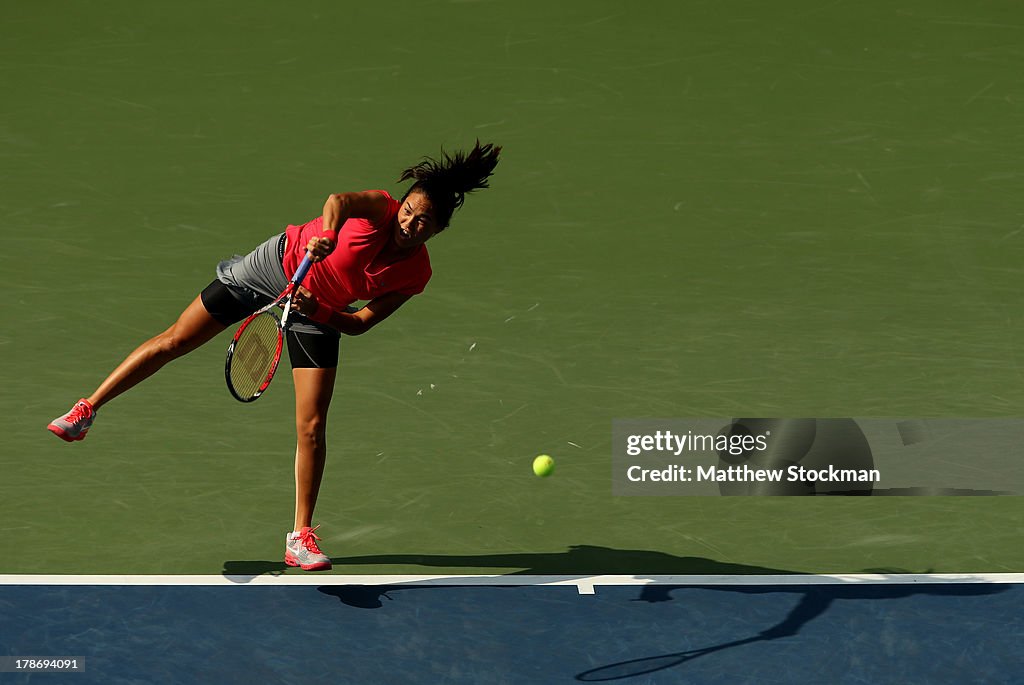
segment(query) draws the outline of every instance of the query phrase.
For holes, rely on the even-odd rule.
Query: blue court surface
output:
[[[0,683],[145,683],[502,683],[531,684],[595,682],[629,683],[1024,683],[1024,585],[1009,583],[880,584],[851,582],[820,585],[659,585],[598,587],[593,595],[582,594],[573,586],[314,585],[273,587],[253,585],[185,586],[0,585],[0,654],[15,656],[76,656],[84,660],[84,673],[1,673]]]

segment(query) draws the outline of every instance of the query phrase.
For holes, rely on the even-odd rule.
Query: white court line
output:
[[[0,586],[34,585],[77,586],[317,586],[340,585],[377,586],[390,585],[445,586],[575,586],[580,594],[595,594],[597,586],[610,586],[676,585],[680,586],[731,585],[739,586],[879,584],[1024,583],[1024,573],[931,574],[739,575],[606,575],[593,576],[549,575],[382,575],[297,574],[270,573],[258,575],[134,575],[0,574]]]

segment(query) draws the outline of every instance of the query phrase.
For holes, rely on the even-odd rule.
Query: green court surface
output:
[[[188,2],[142,8],[127,2],[19,4],[0,26],[0,210],[2,253],[0,556],[2,573],[215,573],[279,562],[292,514],[293,402],[288,372],[253,406],[234,402],[223,385],[224,335],[104,408],[87,441],[68,446],[45,431],[46,423],[92,389],[138,343],[163,329],[210,280],[216,262],[318,214],[328,193],[379,187],[400,194],[397,173],[423,156],[485,140],[505,146],[491,189],[470,197],[448,230],[429,243],[435,275],[425,293],[367,336],[345,339],[329,434],[331,454],[315,520],[340,573],[1024,572],[1024,503],[1017,497],[821,498],[622,498],[610,494],[611,423],[614,418],[773,416],[1013,417],[1024,403],[1021,312],[1024,7],[1005,2],[815,2],[530,2],[246,3],[244,8]],[[556,475],[538,480],[529,467],[538,452],[556,457]]]

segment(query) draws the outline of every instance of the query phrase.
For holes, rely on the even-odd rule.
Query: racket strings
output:
[[[253,397],[263,388],[277,360],[277,353],[279,342],[279,329],[276,317],[267,312],[255,317],[242,331],[235,346],[230,368],[230,381],[236,392],[243,397]]]

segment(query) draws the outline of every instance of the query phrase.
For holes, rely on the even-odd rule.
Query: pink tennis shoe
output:
[[[333,566],[330,560],[319,548],[316,541],[321,539],[314,532],[320,525],[313,528],[303,527],[297,532],[289,533],[286,538],[286,544],[285,563],[290,566],[297,566],[306,571],[329,570]]]
[[[84,439],[96,416],[96,412],[90,403],[84,398],[76,403],[69,412],[55,419],[47,426],[48,430],[67,442],[72,442]]]

